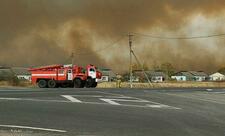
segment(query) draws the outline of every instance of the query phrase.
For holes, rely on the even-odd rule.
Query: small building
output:
[[[12,67],[12,69],[11,67],[12,71],[16,77],[20,80],[26,80],[31,81],[31,74],[28,70],[27,68],[20,68]]]
[[[167,80],[167,76],[164,72],[160,71],[148,71],[146,72],[150,78],[151,82],[161,82],[165,81],[166,78]]]
[[[208,76],[205,72],[201,71],[190,71],[188,72],[192,74],[194,78],[192,79],[195,81],[206,81],[208,78]]]
[[[116,80],[116,75],[111,69],[105,68],[101,68],[99,69],[102,74],[102,77],[100,81],[107,82],[113,81]]]
[[[209,77],[211,81],[221,81],[225,80],[225,75],[222,74],[218,72],[211,74]]]
[[[179,81],[206,81],[208,78],[208,76],[205,72],[201,71],[181,71],[177,73],[176,73],[170,77],[172,78],[170,79],[173,79]]]
[[[10,67],[5,67],[1,66],[0,69],[0,81],[8,81],[14,79],[14,77],[15,77],[13,72]]]
[[[165,81],[166,78],[167,80],[167,75],[161,71],[157,71],[151,70],[149,71],[145,71],[146,74],[151,82],[161,82]],[[142,70],[137,70],[133,72],[134,76],[134,81],[139,82],[147,82],[146,76],[145,75]]]
[[[194,77],[190,72],[186,71],[181,71],[179,72],[178,72],[171,76],[171,80],[172,79],[179,81],[191,81],[195,78]]]

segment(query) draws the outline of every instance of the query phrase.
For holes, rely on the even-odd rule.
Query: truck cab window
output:
[[[95,72],[95,69],[91,68],[90,69],[91,72]]]

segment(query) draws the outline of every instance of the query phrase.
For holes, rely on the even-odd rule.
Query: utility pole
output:
[[[129,41],[130,55],[130,64],[129,68],[130,78],[130,88],[133,88],[133,79],[132,66],[132,37],[133,35],[129,33],[128,35]]]

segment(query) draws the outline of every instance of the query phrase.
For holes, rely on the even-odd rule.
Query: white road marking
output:
[[[89,97],[98,98],[103,97],[105,96],[95,95],[72,95],[70,96],[81,97]]]
[[[146,106],[154,108],[161,108],[166,106],[163,105],[153,105],[147,104]],[[167,107],[169,107],[168,105]]]
[[[0,127],[11,128],[17,128],[24,129],[39,130],[43,131],[56,132],[65,133],[68,131],[64,130],[52,129],[46,128],[42,128],[34,127],[24,126],[10,125],[0,125]]]
[[[193,97],[180,95],[175,94],[171,94],[165,93],[165,94],[173,96],[178,96],[179,97],[191,99],[203,101],[208,102],[219,104],[223,104],[224,106],[225,103],[217,101],[210,99],[205,99]]]
[[[74,103],[76,102],[61,100],[45,100],[37,99],[33,99],[27,98],[29,99],[23,98],[24,99],[20,98],[0,98],[0,100],[5,100],[20,101],[26,101],[41,102],[46,102],[50,103],[48,102],[64,103]],[[142,105],[131,105],[125,104],[121,104],[117,106],[129,107],[142,108],[156,108],[156,106]],[[108,103],[90,102],[82,102],[82,104],[86,104],[99,105],[113,105]],[[179,108],[171,106],[166,105],[166,106],[163,107],[161,106],[162,108],[171,109],[182,109],[180,108]],[[151,102],[150,100],[149,102]],[[157,105],[156,103],[155,105]],[[164,104],[160,104],[162,105]]]
[[[116,102],[111,99],[105,99],[101,98],[99,99],[113,105],[122,105]]]
[[[111,93],[107,92],[96,91],[96,92],[104,94],[116,96],[121,97],[127,97],[127,96],[120,94]]]
[[[212,91],[214,89],[205,89],[208,91]]]
[[[78,99],[73,97],[70,95],[60,95],[63,97],[71,101],[72,102],[82,103],[82,101],[78,100]]]
[[[99,98],[101,97],[99,96],[96,97],[100,99],[99,100],[106,102],[107,103],[92,102],[88,102],[82,101],[82,103],[91,104],[106,104],[122,106],[133,107],[143,107],[160,108],[177,109],[182,109],[180,108],[179,108],[163,104],[156,102],[146,100],[138,98],[125,96],[123,95],[119,95],[115,96],[101,96],[106,98]],[[127,102],[144,103],[150,103],[152,104],[143,105],[127,104],[121,104],[117,102]],[[88,99],[89,95],[66,95],[66,96],[70,96],[70,100],[71,99],[73,98],[77,100],[79,99],[74,98],[74,96],[77,97],[87,97]],[[94,95],[95,98],[96,96]],[[89,97],[92,98],[93,98],[93,97]],[[109,94],[111,94],[110,92]]]
[[[0,100],[21,100],[21,98],[0,98]]]
[[[128,102],[132,102],[143,103],[150,102],[146,100],[142,100],[134,99],[133,100],[127,99],[118,98],[120,99],[111,98],[113,99],[105,98],[104,99],[102,98],[99,100],[108,101],[119,101]]]

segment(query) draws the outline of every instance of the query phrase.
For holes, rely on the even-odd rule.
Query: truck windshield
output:
[[[94,68],[90,68],[91,73],[92,72],[95,72],[95,69]]]

